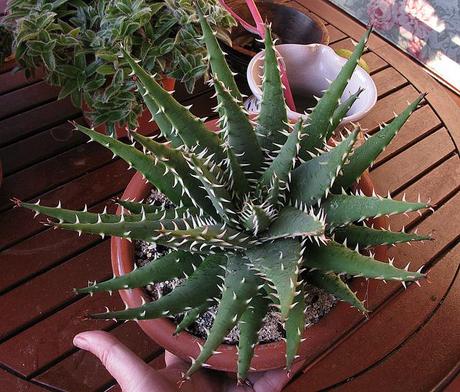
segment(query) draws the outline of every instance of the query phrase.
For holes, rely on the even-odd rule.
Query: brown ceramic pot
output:
[[[137,132],[143,135],[147,136],[155,134],[158,130],[157,125],[153,122],[150,121],[152,117],[150,111],[145,107],[141,114],[138,118],[138,125]],[[175,86],[175,79],[167,77],[164,77],[160,82],[166,91],[173,91]],[[122,138],[127,136],[127,132],[125,128],[117,124],[115,128],[116,135],[118,139]],[[91,110],[89,106],[84,101],[83,106],[83,114],[88,124],[92,124],[88,114]],[[103,134],[107,134],[107,129],[104,123],[95,127],[95,130]]]
[[[320,322],[304,331],[304,338],[299,351],[300,356],[299,360],[315,357],[326,346],[337,337],[337,325],[343,324],[345,320],[352,320],[356,311],[344,302],[339,302]],[[151,320],[144,320],[138,322],[143,331],[158,344],[176,355],[186,360],[191,357],[196,358],[199,354],[200,350],[197,343],[204,344],[203,339],[194,336],[185,331],[176,336],[173,335],[176,325],[170,320],[166,318]],[[251,365],[256,371],[262,371],[285,367],[285,343],[281,342],[261,344],[256,347],[254,356]],[[131,272],[134,266],[134,248],[132,243],[118,237],[112,237],[111,246],[111,257],[114,274],[118,276]],[[214,369],[223,371],[236,372],[237,360],[237,351],[235,345],[222,344],[217,350],[222,353],[213,356],[206,362]],[[140,201],[149,195],[151,187],[137,172],[129,183],[122,197],[124,199]],[[120,291],[121,298],[130,308],[141,306],[144,301],[151,301],[144,289],[137,289]],[[368,174],[366,172],[361,178],[358,186],[367,196],[372,194],[373,186]],[[365,298],[367,285],[364,279],[354,279],[352,285],[353,291],[357,291],[360,298]],[[382,260],[386,258],[386,248],[378,246],[375,250],[377,259]],[[375,227],[385,227],[385,219],[379,218],[373,221]],[[208,122],[208,128],[216,130],[216,121]]]
[[[302,45],[317,43],[328,45],[329,41],[329,34],[324,24],[317,16],[306,11],[302,11],[287,4],[279,4],[268,1],[257,2],[257,6],[263,19],[268,21],[272,26],[272,33],[278,40],[277,44],[304,44]],[[243,75],[246,75],[246,70],[250,61],[254,55],[263,49],[263,44],[255,40],[260,38],[247,31],[240,24],[232,29],[230,37],[232,41],[231,47],[222,42],[223,48],[228,55],[228,60],[233,70]],[[243,19],[249,23],[254,25],[251,14],[246,4],[242,3],[233,7],[235,12]]]

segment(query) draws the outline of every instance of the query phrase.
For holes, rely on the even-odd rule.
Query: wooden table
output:
[[[0,193],[0,294],[0,391],[112,391],[118,388],[96,359],[72,346],[72,337],[80,331],[99,328],[110,331],[155,367],[162,367],[162,350],[145,336],[135,323],[117,324],[110,322],[84,320],[82,314],[100,309],[102,305],[120,307],[119,296],[75,296],[71,289],[86,285],[88,279],[107,279],[111,274],[108,240],[50,229],[43,226],[25,210],[12,208],[11,196],[27,200],[41,199],[44,204],[55,205],[60,199],[67,208],[81,208],[86,204],[96,211],[122,192],[133,173],[124,164],[98,145],[85,143],[85,137],[70,131],[68,120],[83,121],[81,114],[67,101],[56,101],[57,90],[48,86],[39,77],[27,81],[22,73],[11,74],[8,65],[0,73],[0,155],[3,161],[5,177]],[[392,229],[409,229],[434,234],[435,242],[391,248],[389,252],[399,266],[411,260],[413,269],[427,261],[430,280],[419,288],[413,284],[405,292],[400,285],[378,283],[370,285],[369,304],[373,310],[367,321],[354,311],[349,325],[337,325],[337,338],[297,376],[287,391],[313,391],[335,387],[340,390],[363,391],[426,391],[450,385],[450,391],[460,390],[459,379],[454,381],[459,370],[460,344],[460,279],[458,275],[460,256],[459,236],[460,220],[460,170],[458,150],[460,143],[460,110],[448,97],[442,88],[411,60],[382,39],[372,36],[365,57],[379,92],[378,104],[360,124],[374,133],[381,122],[391,120],[394,111],[399,112],[422,91],[429,92],[427,103],[417,110],[370,172],[378,192],[400,198],[404,192],[410,198],[431,198],[436,208],[421,215],[411,214],[392,219]],[[365,30],[362,26],[325,1],[288,1],[293,6],[301,8],[305,5],[326,22],[333,48],[349,48]],[[176,92],[181,100],[193,102],[195,111],[201,115],[210,114],[210,92],[202,86],[191,98],[182,91]]]

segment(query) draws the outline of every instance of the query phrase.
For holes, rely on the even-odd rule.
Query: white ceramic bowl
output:
[[[310,95],[321,96],[328,87],[330,81],[334,80],[347,60],[337,55],[332,48],[321,44],[300,45],[292,44],[276,45],[276,47],[285,64],[291,89],[294,95]],[[358,66],[352,76],[342,96],[342,100],[346,99],[357,91],[360,87],[365,89],[350,109],[346,117],[342,120],[341,125],[359,121],[370,111],[377,101],[377,90],[374,82],[367,72]],[[263,55],[263,51],[252,58],[247,70],[247,78],[250,88],[256,99],[260,101],[262,95]],[[304,114],[288,110],[289,119],[295,121]],[[254,101],[251,106],[254,107]]]

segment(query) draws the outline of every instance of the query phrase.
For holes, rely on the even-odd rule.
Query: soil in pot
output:
[[[316,323],[333,308],[337,301],[333,296],[324,291],[313,286],[306,285],[306,295],[307,309],[306,314],[306,327],[312,326]],[[259,333],[259,343],[267,343],[279,341],[285,337],[285,333],[278,312],[273,308],[267,315],[264,320],[263,325]],[[140,267],[153,261],[170,251],[166,248],[154,243],[149,243],[142,241],[134,241],[135,257],[136,266]],[[212,306],[193,323],[187,330],[191,334],[201,338],[206,338],[207,332],[211,327],[217,310],[217,306]],[[173,280],[146,286],[145,288],[150,298],[154,301],[170,292],[177,286],[183,282],[183,279],[175,279]],[[146,201],[148,203],[170,207],[173,205],[159,192],[153,189],[150,195]],[[237,325],[226,337],[224,343],[229,344],[237,344],[239,340],[239,330]],[[179,315],[172,319],[177,324],[182,320],[183,315]]]

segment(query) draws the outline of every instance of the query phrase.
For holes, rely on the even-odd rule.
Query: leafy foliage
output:
[[[375,245],[426,239],[420,236],[374,229],[356,224],[368,218],[428,208],[426,203],[412,203],[356,193],[348,186],[339,193],[334,192],[335,181],[347,181],[350,176],[347,166],[352,167],[352,178],[358,178],[366,168],[353,160],[368,160],[385,147],[379,142],[364,143],[356,155],[355,142],[359,132],[357,128],[337,141],[329,139],[331,121],[338,124],[346,112],[338,103],[363,51],[370,30],[365,35],[338,77],[321,99],[311,116],[294,124],[287,124],[275,52],[269,28],[265,40],[266,47],[264,87],[277,94],[273,102],[264,102],[259,121],[249,121],[242,107],[239,93],[206,17],[200,17],[213,71],[213,77],[219,104],[215,110],[219,113],[221,132],[215,135],[167,93],[125,52],[123,61],[131,66],[146,94],[145,99],[158,109],[152,115],[160,120],[163,133],[172,143],[168,147],[134,134],[134,138],[144,149],[144,157],[131,146],[95,135],[89,129],[78,128],[137,168],[152,184],[180,201],[176,208],[165,210],[132,201],[120,201],[131,212],[118,216],[65,210],[18,202],[17,204],[59,220],[57,227],[76,231],[158,242],[170,248],[171,252],[151,265],[106,282],[94,284],[80,291],[87,293],[137,286],[176,276],[190,275],[184,283],[159,300],[137,308],[98,314],[95,318],[146,319],[187,312],[177,331],[182,331],[212,304],[217,304],[218,310],[205,344],[186,375],[190,376],[214,354],[228,332],[238,323],[241,329],[237,377],[244,379],[249,369],[260,326],[269,304],[279,309],[286,328],[286,367],[290,367],[296,359],[305,323],[304,282],[318,286],[366,313],[365,307],[341,277],[347,275],[406,282],[421,279],[424,274],[395,267],[392,262],[384,262],[360,253],[357,249]],[[390,131],[382,130],[386,145],[409,116],[407,110],[390,125]],[[189,189],[196,181],[201,184],[200,191]],[[161,178],[155,173],[159,164],[165,175]],[[408,110],[412,112],[421,100],[417,100]],[[263,101],[272,99],[264,94]],[[205,205],[202,198],[212,202]],[[352,100],[358,99],[359,91]]]
[[[120,45],[141,61],[141,65],[148,71],[157,74],[159,78],[165,75],[184,82],[188,91],[192,91],[197,80],[207,73],[206,50],[199,40],[200,28],[196,11],[192,0],[93,0],[89,1],[75,0],[66,1],[44,0],[13,0],[8,3],[7,23],[14,28],[14,42],[17,60],[29,76],[38,67],[43,66],[46,70],[46,78],[49,83],[61,87],[60,98],[70,96],[74,104],[80,108],[85,102],[90,109],[90,116],[95,125],[106,123],[112,132],[115,124],[127,125],[131,130],[137,126],[137,119],[142,110],[142,96],[135,91],[136,85],[129,75],[131,71],[124,58],[120,56]],[[201,1],[208,16],[208,20],[222,40],[229,40],[227,34],[234,22],[231,16],[219,6],[217,0]]]
[[[13,37],[11,29],[7,24],[0,22],[0,66],[12,53],[12,51]]]

